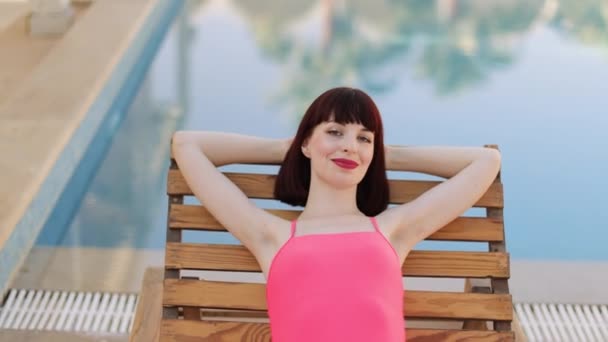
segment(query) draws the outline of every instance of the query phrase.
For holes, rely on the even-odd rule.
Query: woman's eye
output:
[[[343,133],[338,130],[332,129],[327,131],[328,134],[336,136],[341,136],[342,134]],[[370,139],[365,136],[359,136],[358,138],[359,140],[367,143],[371,143],[372,142],[371,139]]]

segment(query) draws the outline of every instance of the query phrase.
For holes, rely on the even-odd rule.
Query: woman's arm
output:
[[[392,146],[386,145],[386,164],[387,170],[418,172],[428,174],[445,178],[449,178],[455,175],[475,160],[487,157],[489,148],[479,147],[454,147],[450,146],[446,147],[438,146]]]
[[[289,147],[289,139],[273,139],[232,133],[205,131],[178,131],[173,135],[174,143],[177,141],[182,145],[186,143],[196,146],[209,160],[213,165],[218,166],[237,163],[268,164],[281,164]]]
[[[201,203],[217,220],[249,249],[256,257],[268,247],[275,243],[276,231],[289,223],[288,222],[263,210],[255,205],[239,188],[217,169],[217,166],[232,163],[268,163],[281,162],[286,150],[287,141],[215,132],[187,132],[181,131],[174,134],[172,141],[172,153],[187,184]]]
[[[409,251],[418,242],[424,239],[462,214],[476,203],[487,190],[494,180],[500,168],[501,156],[497,149],[469,147],[392,147],[388,149],[387,168],[396,170],[422,172],[442,177],[449,178],[421,195],[413,201],[387,209],[378,218],[388,229],[392,239],[397,242],[400,249]]]

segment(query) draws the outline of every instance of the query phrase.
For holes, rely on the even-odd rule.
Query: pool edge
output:
[[[0,250],[0,282],[2,294],[6,292],[8,286],[34,243],[37,236],[60,196],[78,166],[91,142],[106,119],[112,114],[110,111],[115,100],[119,96],[123,85],[129,81],[130,71],[137,66],[138,58],[154,38],[153,34],[159,25],[168,25],[167,20],[174,17],[184,1],[175,1],[167,2],[159,0],[150,0],[145,3],[138,2],[143,16],[136,19],[129,28],[129,32],[124,32],[123,39],[118,39],[116,46],[119,56],[118,60],[112,59],[108,60],[106,70],[110,70],[107,75],[99,76],[104,85],[93,94],[85,94],[89,97],[94,97],[94,101],[87,107],[71,135],[47,174],[22,215],[9,233]]]

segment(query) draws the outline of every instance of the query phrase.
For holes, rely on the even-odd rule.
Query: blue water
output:
[[[319,4],[232,1],[192,2],[189,10],[178,19],[163,42],[145,79],[71,223],[44,229],[38,245],[162,248],[164,243],[166,200],[164,189],[170,132],[179,128],[228,131],[272,137],[291,137],[306,106],[325,89],[339,85],[358,86],[371,94],[381,110],[386,128],[387,144],[479,146],[488,143],[499,144],[503,155],[503,182],[505,186],[505,219],[508,249],[515,259],[608,260],[607,204],[603,198],[608,186],[604,176],[608,170],[608,84],[608,5],[603,1],[528,1],[477,1],[398,1],[376,2],[351,1]]]

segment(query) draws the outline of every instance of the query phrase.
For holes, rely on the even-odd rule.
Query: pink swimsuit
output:
[[[290,238],[281,248],[272,261],[269,272],[266,291],[272,338],[272,342],[291,342],[360,341],[403,342],[405,338],[405,328],[403,316],[403,287],[400,261],[395,251],[379,229],[376,220],[372,216],[371,221],[376,231],[319,234],[295,236],[296,221],[292,221]]]

